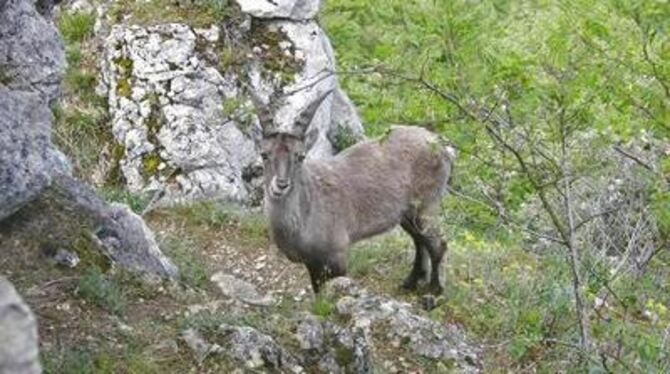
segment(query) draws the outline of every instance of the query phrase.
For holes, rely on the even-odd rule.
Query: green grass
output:
[[[73,162],[76,174],[85,179],[90,178],[92,172],[98,165],[101,155],[101,150],[113,142],[113,136],[109,127],[106,98],[98,96],[95,91],[97,84],[95,54],[86,49],[86,43],[93,35],[94,15],[87,13],[71,13],[63,12],[58,17],[57,24],[65,43],[68,66],[63,82],[64,90],[64,96],[59,105],[54,108],[54,140],[58,147],[67,154]]]
[[[110,11],[110,16],[118,21],[124,20],[126,15],[131,17],[125,21],[132,24],[151,25],[174,22],[179,23],[184,23],[194,27],[208,27],[218,22],[238,14],[238,9],[235,3],[229,0],[202,0],[190,2],[187,4],[178,4],[170,1],[162,0],[136,1],[130,0],[122,0],[114,3]]]
[[[61,35],[66,42],[67,43],[76,43],[81,42],[92,36],[95,22],[95,17],[94,13],[76,12],[74,13],[65,13],[60,16],[57,23]]]
[[[207,202],[202,202],[180,207],[174,210],[176,213],[186,218],[190,221],[195,224],[211,226],[214,229],[218,227],[229,226],[237,228],[240,234],[240,239],[250,245],[263,245],[268,242],[269,235],[267,229],[267,223],[265,218],[262,213],[245,211],[242,207],[226,204]]]
[[[357,278],[362,278],[371,277],[387,283],[392,283],[397,278],[401,278],[404,271],[410,272],[411,264],[414,249],[410,239],[404,232],[398,231],[360,243],[353,247],[348,253],[348,272],[353,276]],[[383,281],[382,278],[388,278]]]
[[[118,187],[106,186],[98,189],[98,192],[106,201],[122,203],[128,205],[133,212],[140,214],[147,206],[150,200],[149,196],[135,194]]]
[[[325,296],[321,295],[317,295],[313,303],[312,308],[312,313],[320,317],[324,318],[328,318],[335,310],[335,305],[332,300],[329,299]]]
[[[91,267],[88,271],[79,281],[76,292],[78,296],[85,300],[114,314],[121,314],[124,310],[127,304],[126,295],[119,285],[112,279],[104,274],[95,267]]]
[[[597,352],[585,356],[577,349],[578,335],[574,321],[574,307],[570,282],[570,270],[561,251],[549,251],[539,256],[521,248],[518,244],[484,241],[466,232],[451,242],[447,263],[446,302],[430,312],[430,317],[440,321],[456,322],[464,326],[465,330],[489,347],[484,357],[488,368],[521,368],[533,366],[540,372],[583,370],[603,371]],[[610,307],[598,313],[591,312],[591,333],[600,351],[604,354],[611,369],[615,371],[626,370],[617,360],[625,362],[640,372],[663,372],[670,366],[670,355],[658,350],[663,338],[663,327],[670,323],[665,306],[670,302],[667,282],[651,274],[638,281],[625,278],[611,285],[612,290],[618,297],[608,296]],[[658,310],[659,322],[652,324],[640,317],[645,309]],[[586,291],[590,311],[601,285],[594,283]],[[612,345],[615,341],[621,350],[617,353]],[[623,304],[616,302],[617,298],[625,300]],[[573,357],[570,361],[565,362],[565,357]]]
[[[209,283],[209,277],[207,267],[205,260],[196,253],[197,247],[192,240],[172,237],[169,237],[161,242],[161,248],[168,257],[173,261],[180,271],[180,278],[182,282],[191,287],[198,288],[205,288]]]
[[[112,347],[103,347],[106,349],[97,351],[87,348],[82,348],[66,350],[57,355],[52,353],[42,355],[43,371],[48,374],[98,374],[135,373],[140,374],[160,373],[164,371],[154,358],[145,353],[139,343],[132,340],[125,342],[125,349],[119,353],[109,353],[114,350]]]

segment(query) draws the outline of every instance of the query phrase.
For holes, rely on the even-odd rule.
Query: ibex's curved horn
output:
[[[297,118],[295,123],[295,127],[299,134],[299,135],[303,136],[304,135],[316,112],[322,103],[329,95],[333,90],[331,89],[322,94],[314,101],[309,104],[300,114]]]
[[[273,125],[273,113],[271,109],[271,105],[263,103],[263,101],[257,93],[250,89],[249,92],[250,97],[256,111],[261,127],[264,132],[270,130]]]

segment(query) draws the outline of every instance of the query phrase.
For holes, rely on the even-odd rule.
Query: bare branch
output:
[[[641,166],[653,172],[655,169],[650,165],[642,160],[638,157],[627,151],[617,145],[613,147],[613,149],[621,154],[626,157],[632,160]]]

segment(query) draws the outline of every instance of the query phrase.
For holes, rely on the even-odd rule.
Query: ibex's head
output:
[[[295,121],[294,132],[278,131],[273,121],[274,114],[268,105],[263,105],[257,97],[252,96],[263,131],[263,138],[261,146],[261,154],[264,165],[264,180],[266,194],[271,198],[277,200],[286,197],[292,189],[300,174],[306,151],[305,138],[306,131],[320,105],[332,91],[328,91],[304,108]]]

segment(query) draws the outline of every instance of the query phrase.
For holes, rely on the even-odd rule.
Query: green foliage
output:
[[[58,28],[62,36],[67,43],[74,43],[81,42],[93,35],[93,30],[95,22],[95,16],[93,13],[81,12],[75,12],[73,13],[66,13],[60,16],[58,22]]]
[[[565,181],[564,165],[570,165],[569,177],[587,185],[620,173],[621,164],[607,155],[614,145],[646,144],[645,137],[655,138],[654,144],[667,144],[670,133],[670,9],[665,1],[589,0],[549,1],[474,1],[390,0],[382,6],[373,1],[335,0],[326,3],[322,20],[337,54],[341,83],[359,108],[368,136],[383,135],[394,122],[425,126],[453,141],[459,152],[451,187],[459,192],[444,201],[444,224],[458,238],[450,243],[446,304],[430,312],[434,318],[462,322],[468,330],[497,346],[485,354],[490,371],[628,371],[667,372],[668,358],[657,350],[662,333],[638,318],[644,310],[659,310],[668,294],[663,281],[633,280],[627,274],[609,287],[625,302],[610,307],[607,317],[594,317],[593,304],[609,278],[612,265],[587,257],[600,248],[584,240],[579,242],[586,259],[582,270],[594,341],[605,358],[580,354],[571,347],[577,340],[570,269],[563,250],[550,245],[539,255],[524,247],[520,227],[544,231],[547,226],[534,206],[541,191],[564,226],[568,225],[561,193],[555,181]],[[649,189],[647,207],[665,239],[670,227],[667,160],[653,165],[658,171],[634,170]],[[374,277],[375,254],[352,254],[351,272],[369,278]],[[501,146],[484,124],[490,124],[519,154]],[[574,191],[589,208],[592,192]],[[650,269],[643,277],[663,279],[665,272]],[[503,214],[517,221],[517,225],[503,225]],[[566,138],[569,149],[563,157],[562,139]],[[525,160],[528,171],[523,171],[516,156]],[[612,341],[622,346],[618,353],[611,350]],[[654,295],[649,307],[642,300]],[[650,153],[664,154],[663,146]],[[564,163],[552,162],[562,156]],[[480,109],[493,109],[492,115]]]
[[[62,12],[57,20],[60,31],[65,41],[66,56],[68,65],[64,78],[64,99],[53,110],[55,120],[54,129],[54,139],[57,146],[67,154],[74,164],[76,173],[81,177],[90,177],[91,171],[98,163],[105,145],[112,142],[113,137],[108,127],[107,104],[105,99],[96,94],[95,89],[97,82],[94,56],[88,54],[82,50],[93,33],[95,18],[93,14],[79,12],[75,13]]]
[[[54,374],[58,373],[69,374],[90,374],[95,373],[95,367],[93,359],[88,352],[80,350],[72,350],[64,353],[62,357],[46,356],[42,357],[43,368],[45,373],[50,373]]]
[[[86,300],[114,314],[121,314],[126,306],[126,299],[123,290],[111,279],[104,274],[96,267],[91,267],[89,270],[79,281],[77,289],[77,295]]]
[[[122,203],[128,205],[133,212],[140,214],[147,206],[149,202],[149,196],[138,195],[117,187],[103,187],[97,191],[106,201]]]
[[[196,27],[208,27],[219,22],[237,15],[240,12],[235,3],[229,0],[199,0],[177,3],[165,0],[134,1],[132,0],[121,0],[114,3],[110,11],[110,15],[114,20],[128,22],[132,24],[151,25],[174,22],[179,23],[184,23]]]
[[[149,356],[138,347],[135,341],[125,342],[126,350],[117,355],[114,355],[103,351],[99,352],[94,352],[91,348],[86,348],[67,350],[58,355],[53,354],[43,355],[42,360],[44,372],[50,374],[111,374],[123,372],[124,373],[160,373],[161,371],[154,358]],[[110,347],[104,347],[107,351],[111,350]]]
[[[11,77],[8,70],[9,70],[7,67],[0,64],[0,85],[8,85],[11,81]]]
[[[333,301],[322,295],[317,295],[314,301],[312,306],[312,310],[313,314],[323,318],[327,318],[334,312],[335,308]]]
[[[332,142],[334,147],[337,152],[340,152],[349,147],[357,143],[360,139],[358,135],[348,126],[337,126],[334,132]]]
[[[142,174],[145,179],[147,179],[157,174],[160,166],[163,161],[158,153],[154,151],[154,152],[147,153],[142,156]]]
[[[514,158],[500,153],[481,124],[462,112],[460,108],[420,83],[420,78],[449,94],[468,111],[472,105],[497,108],[506,119],[511,118],[518,131],[510,131],[510,139],[526,133],[530,140],[522,149],[522,157],[532,157],[530,150],[540,143],[553,153],[558,151],[558,112],[571,120],[571,131],[594,132],[590,146],[594,151],[605,149],[614,142],[636,140],[642,130],[650,129],[655,136],[666,139],[670,133],[670,93],[669,32],[670,7],[655,2],[599,1],[590,0],[501,2],[492,0],[476,2],[464,1],[392,0],[382,7],[371,1],[337,0],[326,3],[323,22],[335,48],[343,85],[359,108],[368,135],[382,135],[392,122],[424,125],[443,134],[457,145],[459,152],[454,189],[477,192],[473,185],[496,185],[507,208],[515,209],[536,194],[528,180],[514,171]],[[472,202],[449,202],[449,216],[461,216],[471,226],[486,232],[497,226],[498,212]],[[541,183],[550,182],[555,175],[555,166],[538,159],[538,178]],[[573,161],[579,173],[592,165],[593,158],[577,154]],[[368,68],[368,74],[347,73]]]

